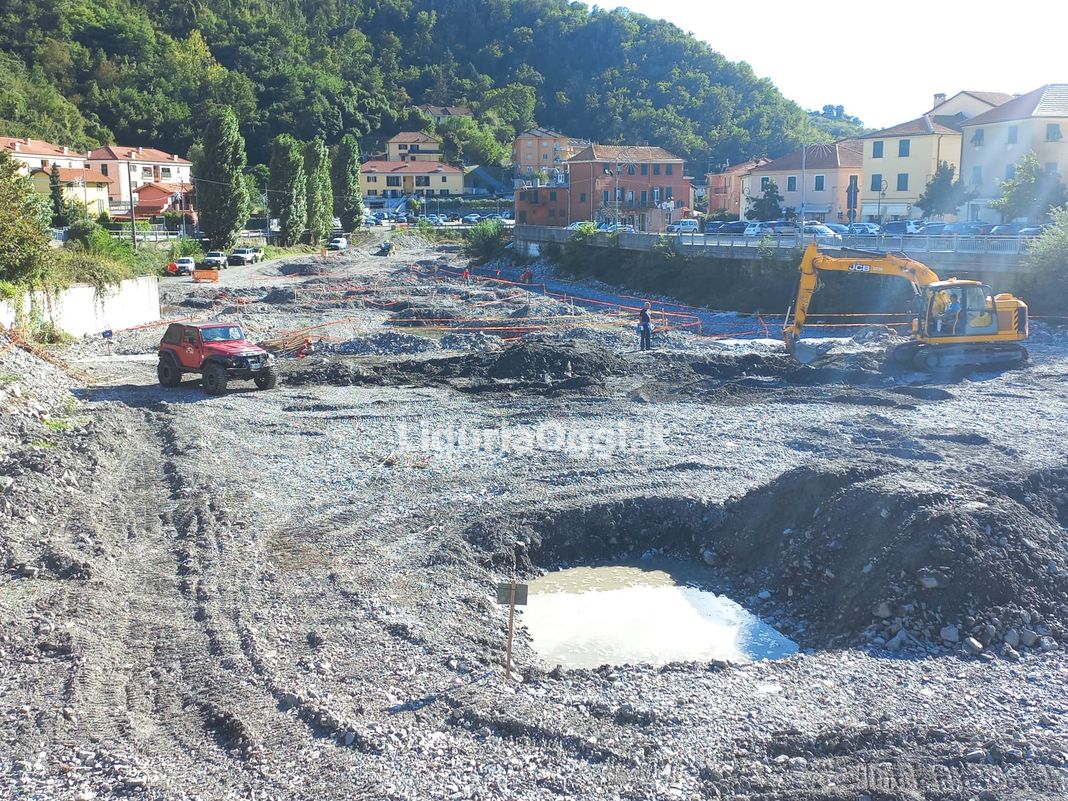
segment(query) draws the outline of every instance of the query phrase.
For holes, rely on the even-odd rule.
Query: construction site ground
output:
[[[798,366],[775,340],[775,321],[667,307],[649,353],[639,352],[633,298],[547,279],[542,265],[530,285],[513,284],[523,267],[481,266],[467,286],[460,251],[405,234],[392,257],[376,256],[373,244],[340,254],[229,268],[215,285],[163,278],[164,318],[235,321],[278,354],[279,387],[267,392],[237,381],[220,397],[207,396],[194,375],[172,390],[155,382],[159,324],[36,352],[0,336],[0,770],[0,797],[40,799],[592,799],[1049,800],[1068,798],[1068,543],[1067,336],[1044,330],[1024,370],[936,376],[883,371],[879,356],[891,333],[846,328],[823,364]],[[513,681],[503,675],[508,608],[496,604],[495,583],[567,565],[640,555],[654,550],[707,565],[710,583],[795,639],[802,652],[775,662],[632,665],[568,671],[540,661],[523,628],[516,635]]]

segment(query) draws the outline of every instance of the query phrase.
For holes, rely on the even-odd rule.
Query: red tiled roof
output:
[[[724,171],[706,173],[707,176],[720,175],[740,175],[770,162],[770,159],[761,157],[734,165],[730,165]]]
[[[422,132],[400,132],[389,139],[388,143],[441,143],[440,139]]]
[[[427,161],[419,162],[410,161],[406,162],[376,160],[364,162],[361,166],[361,173],[391,174],[463,174],[459,168],[444,163]]]
[[[681,158],[659,147],[641,146],[624,146],[591,144],[572,157],[567,161],[572,162],[622,161],[640,163],[645,162],[682,162]]]
[[[191,164],[190,161],[158,149],[145,147],[131,147],[112,145],[95,149],[90,152],[88,158],[92,160],[109,160],[168,163],[173,164]]]
[[[73,149],[55,145],[44,140],[18,137],[0,137],[0,149],[29,155],[57,157],[83,157],[83,154]]]
[[[812,169],[860,168],[862,164],[862,142],[858,139],[845,139],[835,143],[811,145],[806,148],[805,168]],[[770,172],[800,169],[802,164],[802,152],[800,149],[754,169],[753,172]]]
[[[152,188],[168,194],[177,194],[191,188],[191,184],[176,184],[172,183],[166,184],[153,182],[150,182],[139,185],[133,189],[133,193],[139,193],[145,189]]]
[[[861,138],[867,139],[898,136],[918,136],[934,134],[941,134],[960,133],[960,125],[964,118],[959,116],[937,115],[925,114],[919,118],[868,134]]]
[[[965,121],[963,125],[970,126],[1022,119],[1050,117],[1059,118],[1068,117],[1068,84],[1048,84],[1033,91],[1015,98],[1001,105]]]
[[[62,168],[59,169],[59,179],[62,184],[72,184],[79,183],[83,181],[90,184],[95,183],[103,183],[108,184],[113,183],[113,179],[94,169],[88,168]],[[49,169],[38,168],[33,170],[31,174],[43,173],[49,176],[53,168]]]

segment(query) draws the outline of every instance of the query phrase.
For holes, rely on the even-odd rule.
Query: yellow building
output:
[[[400,132],[387,141],[387,160],[403,162],[411,161],[434,162],[440,162],[442,158],[441,139],[422,132]]]
[[[963,132],[961,166],[962,180],[977,196],[966,205],[965,215],[968,220],[1000,221],[1000,213],[988,208],[989,202],[1001,196],[1001,182],[1013,177],[1018,162],[1029,152],[1033,152],[1047,171],[1058,175],[1063,182],[1068,176],[1068,84],[1048,84],[963,122]]]
[[[880,223],[892,220],[925,217],[924,211],[915,205],[935,173],[940,162],[950,163],[959,177],[960,170],[961,124],[964,118],[959,114],[948,116],[928,113],[916,119],[863,136],[865,185],[860,221]]]
[[[513,142],[512,159],[515,178],[523,178],[542,171],[550,174],[567,172],[567,160],[591,144],[586,141],[569,137],[561,133],[546,128],[533,128],[521,132]]]
[[[410,195],[437,196],[459,196],[463,194],[463,172],[459,168],[446,164],[409,161],[368,161],[361,165],[360,182],[363,196],[373,204],[377,198],[397,198]]]
[[[783,200],[782,205],[784,213],[792,213],[795,217],[824,222],[844,223],[848,221],[848,192],[851,181],[856,185],[858,210],[864,194],[862,160],[862,145],[860,139],[845,139],[834,143],[813,145],[751,169],[742,182],[744,210],[748,209],[762,194],[769,182],[774,181]]]
[[[113,180],[98,171],[87,167],[73,168],[59,167],[59,177],[65,198],[78,204],[84,205],[89,215],[94,217],[109,211],[109,188]],[[51,170],[58,168],[52,167],[32,170],[31,177],[35,190],[42,195],[49,195],[51,191]]]

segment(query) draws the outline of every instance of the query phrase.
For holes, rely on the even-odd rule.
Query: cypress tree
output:
[[[319,137],[307,143],[305,150],[305,169],[307,188],[307,209],[310,244],[319,244],[333,229],[333,198],[331,182],[329,153],[323,138]]]
[[[70,224],[70,216],[68,212],[68,205],[64,196],[59,173],[59,167],[53,163],[50,172],[50,198],[52,210],[52,227],[57,228],[64,228]]]
[[[268,195],[272,216],[279,219],[281,243],[287,246],[298,242],[308,224],[306,175],[304,169],[304,145],[289,134],[282,134],[273,139],[270,163],[270,178]]]
[[[245,143],[240,133],[236,116],[230,107],[222,106],[210,110],[204,133],[203,153],[197,164],[196,185],[197,206],[201,229],[212,247],[225,250],[233,246],[240,231],[248,220],[250,205],[243,169],[246,165]]]
[[[352,134],[347,134],[341,139],[334,156],[332,174],[333,186],[337,196],[337,214],[345,231],[350,232],[354,230],[362,219],[363,211],[362,196],[360,186],[360,156],[358,139]]]

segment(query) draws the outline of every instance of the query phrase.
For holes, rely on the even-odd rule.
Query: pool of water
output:
[[[673,560],[655,559],[622,564],[570,568],[550,573],[530,583],[529,605],[520,608],[519,618],[531,636],[534,647],[547,664],[589,669],[604,664],[665,664],[670,662],[723,660],[737,663],[785,657],[798,651],[795,643],[728,598],[690,584],[702,584],[701,566]]]

